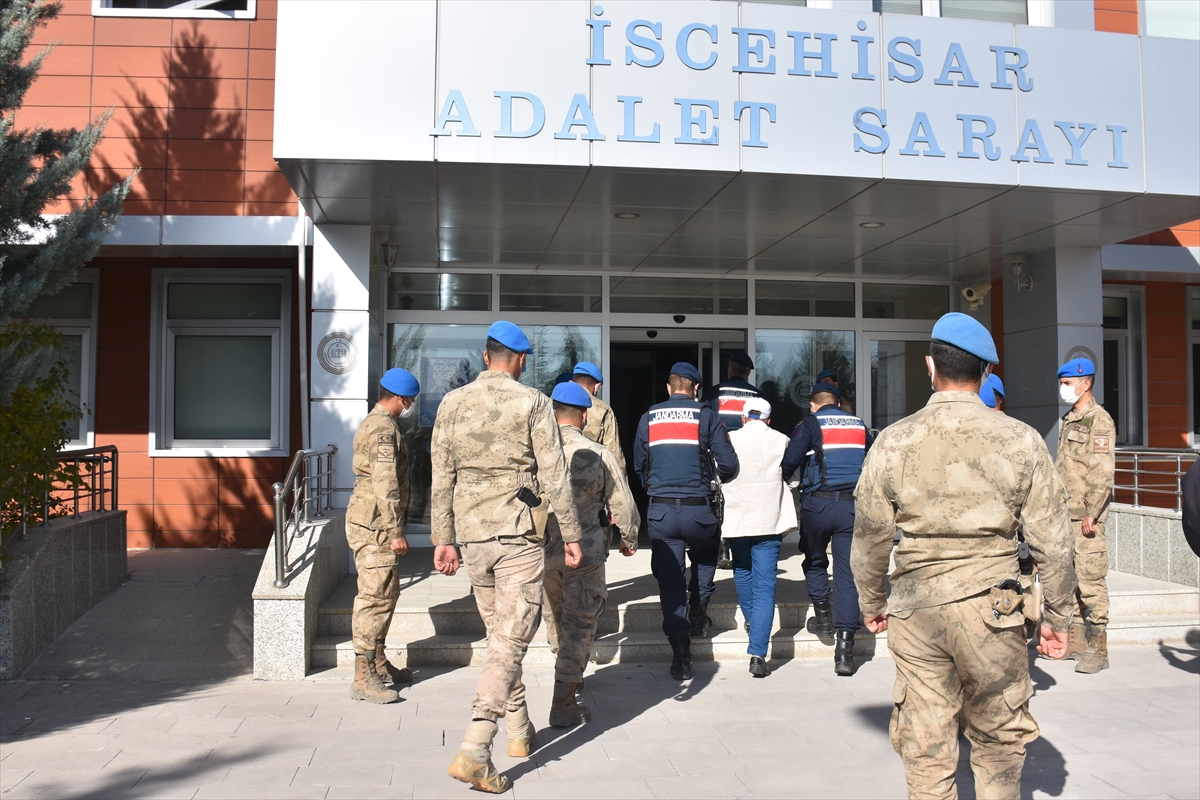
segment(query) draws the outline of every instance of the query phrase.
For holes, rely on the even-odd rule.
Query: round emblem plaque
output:
[[[335,375],[340,375],[348,373],[354,369],[358,362],[359,356],[358,348],[353,338],[349,333],[342,331],[336,331],[328,334],[322,339],[317,349],[317,359],[324,370]]]

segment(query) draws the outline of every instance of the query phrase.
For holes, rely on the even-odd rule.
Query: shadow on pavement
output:
[[[1177,647],[1166,645],[1161,639],[1158,644],[1159,650],[1163,658],[1173,667],[1192,674],[1200,675],[1200,629],[1190,629],[1185,636],[1185,642],[1190,648]]]

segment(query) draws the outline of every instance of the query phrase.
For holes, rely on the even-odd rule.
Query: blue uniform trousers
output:
[[[714,581],[719,545],[717,519],[707,505],[684,505],[673,499],[663,501],[651,501],[646,512],[652,553],[651,567],[660,589],[660,603],[663,615],[663,630],[667,637],[680,639],[689,635],[688,591],[697,603],[706,603],[715,591]],[[690,581],[686,575],[685,551],[691,561]]]
[[[859,598],[850,566],[850,555],[855,517],[852,491],[843,491],[841,499],[804,496],[802,502],[802,532],[801,545],[805,555],[803,563],[809,596],[814,601],[829,600],[830,592],[827,574],[829,563],[827,548],[832,550],[833,562],[833,622],[835,629],[854,632],[860,628]]]

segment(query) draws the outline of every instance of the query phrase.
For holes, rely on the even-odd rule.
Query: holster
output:
[[[1044,597],[1039,574],[1036,568],[1031,576],[1022,576],[1022,581],[1024,592],[1023,612],[1026,618],[1026,634],[1028,639],[1032,639],[1036,636],[1043,617]]]
[[[545,536],[551,511],[549,502],[544,498],[539,496],[532,490],[527,487],[522,487],[518,490],[517,497],[529,506],[534,529],[533,541],[543,541]]]

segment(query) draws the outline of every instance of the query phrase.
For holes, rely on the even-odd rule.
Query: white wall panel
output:
[[[369,310],[369,279],[372,243],[370,226],[334,225],[316,225],[314,231],[312,309],[346,309]]]
[[[1200,101],[1200,42],[1177,39],[1146,37],[1142,39],[1143,77],[1146,136],[1146,187],[1148,192],[1200,196]]]
[[[311,398],[353,398],[366,399],[370,370],[369,358],[370,328],[369,313],[360,311],[313,311],[311,318],[310,378]]]
[[[358,427],[370,409],[366,400],[314,400],[310,405],[313,447],[323,447],[330,443],[338,445],[338,451],[334,458],[335,469],[333,483],[337,489],[348,490],[353,488],[355,478],[351,467],[353,438]],[[348,491],[335,493],[334,505],[342,509],[347,503],[350,495]]]

